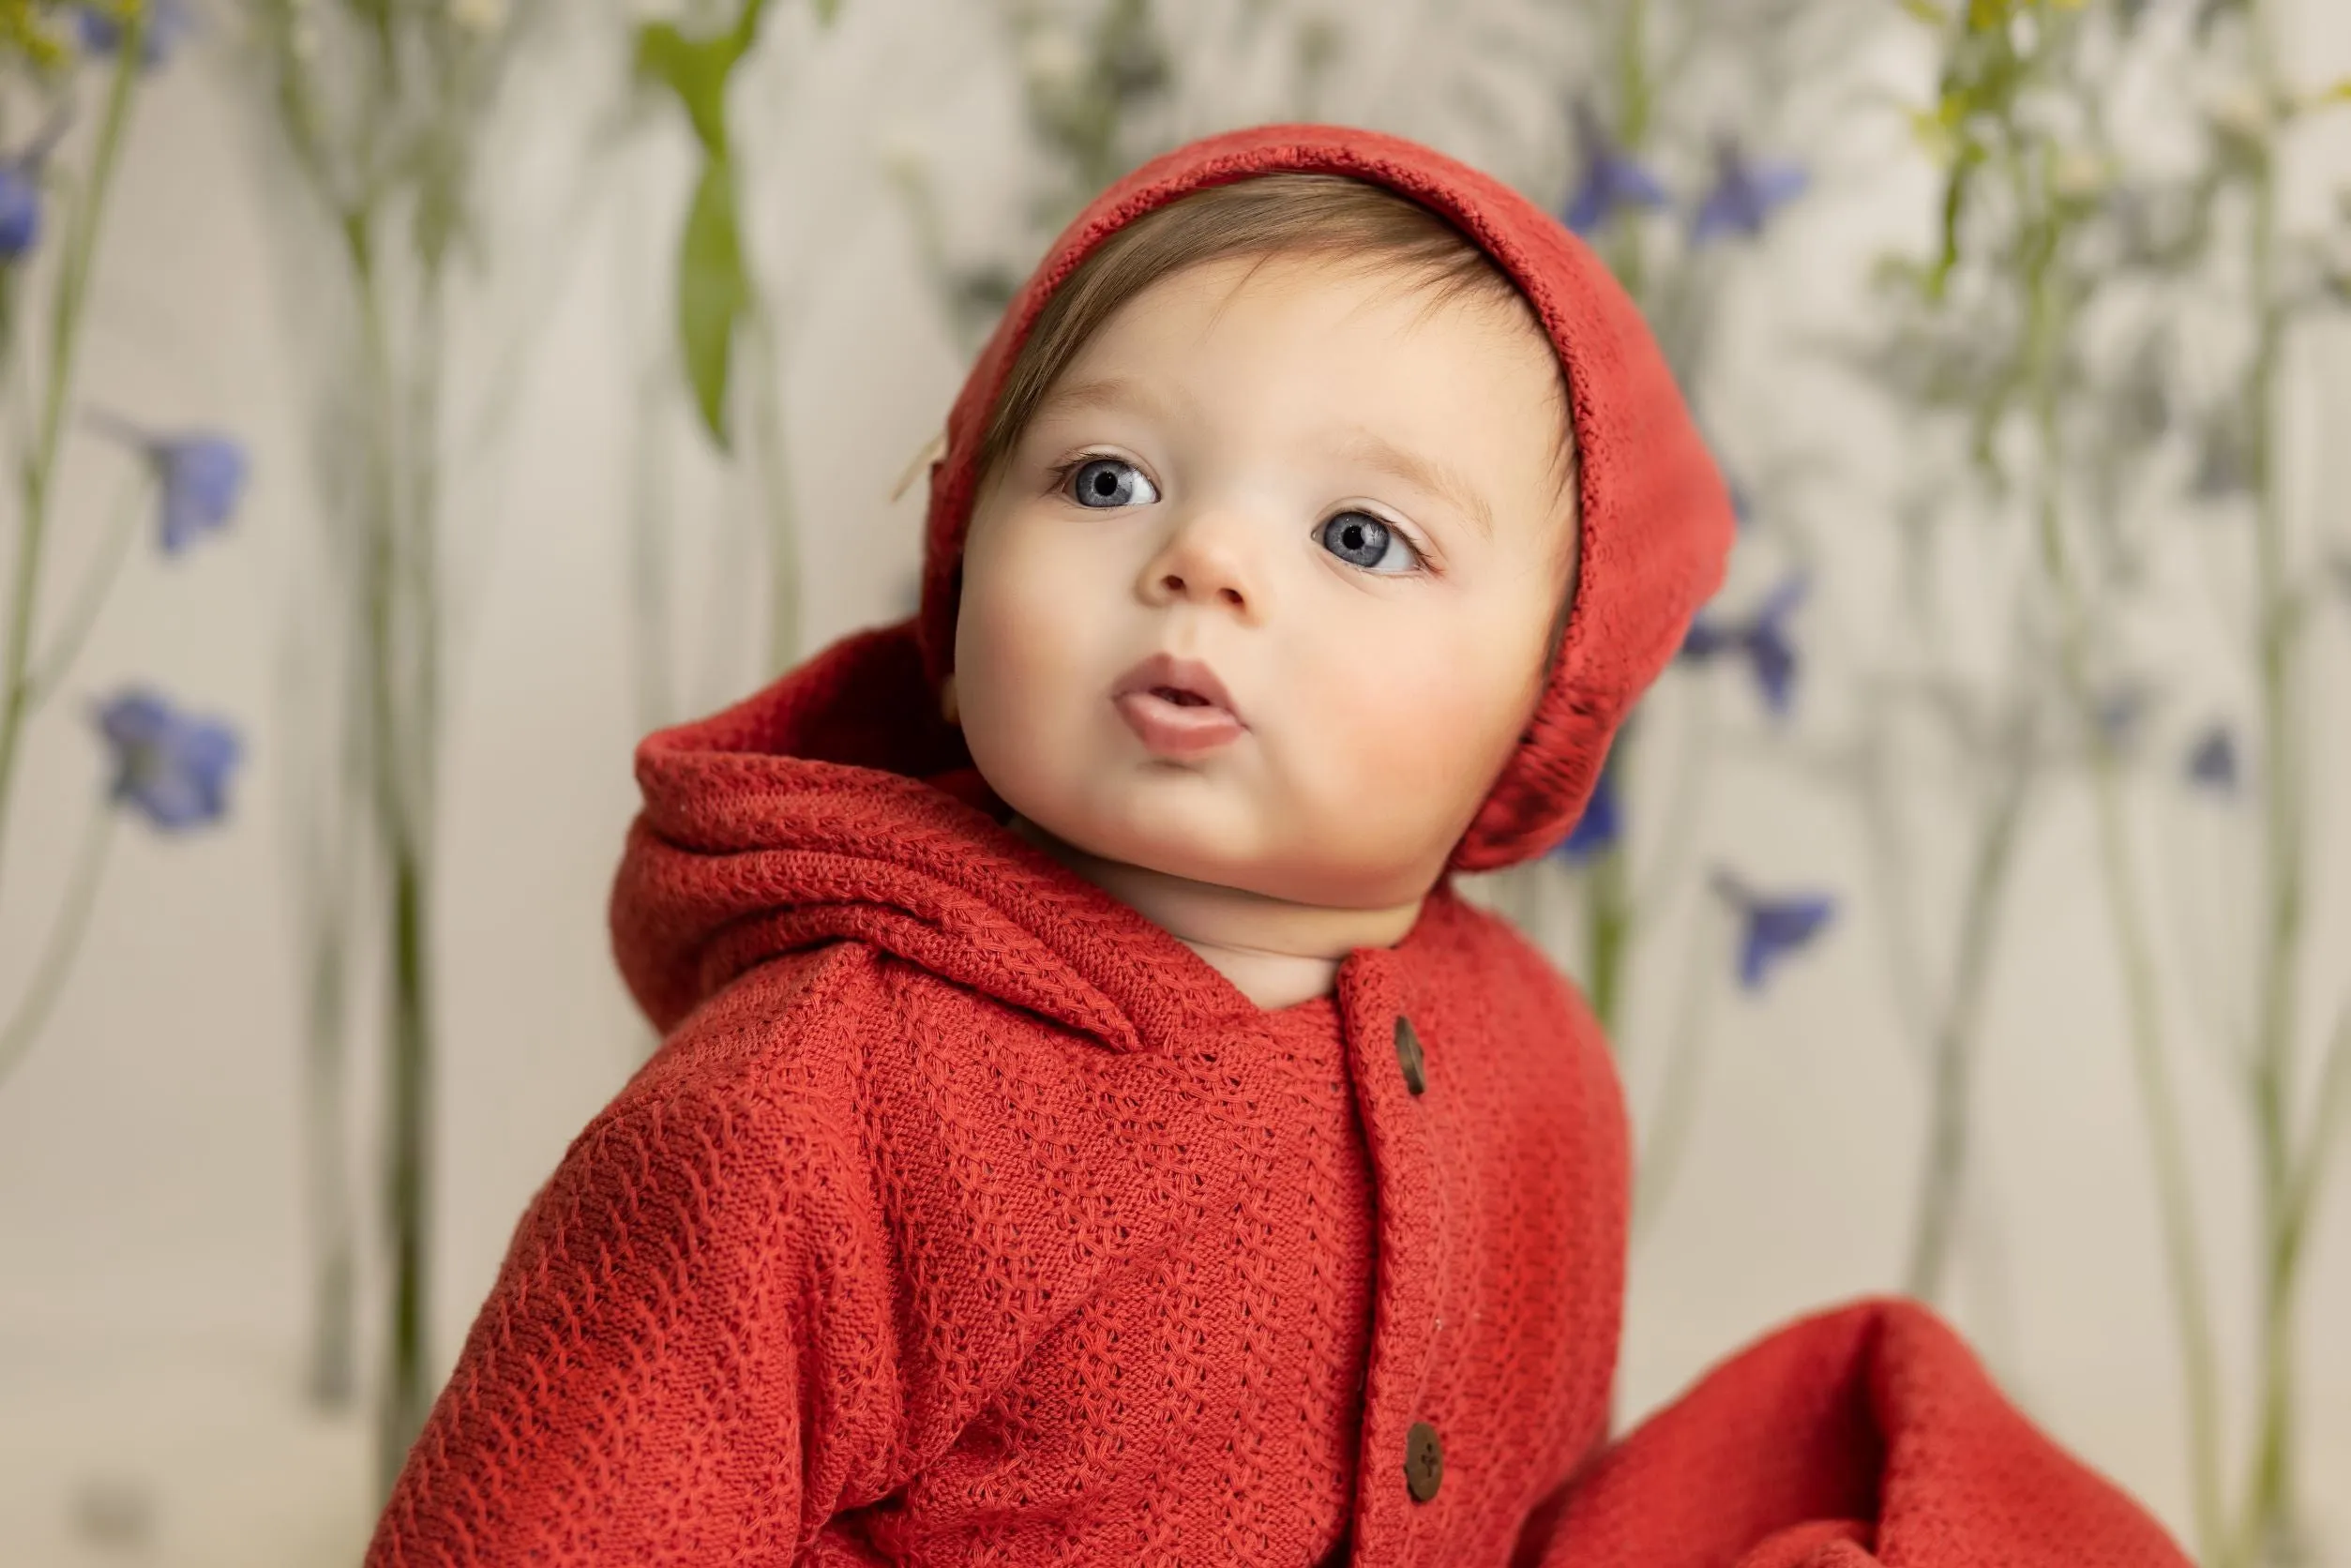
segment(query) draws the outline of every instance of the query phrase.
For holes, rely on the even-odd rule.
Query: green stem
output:
[[[29,674],[35,613],[51,509],[53,501],[67,410],[71,400],[80,339],[107,195],[120,157],[140,72],[146,8],[142,7],[124,23],[88,182],[72,212],[53,306],[48,371],[35,445],[22,477],[23,507],[11,577],[6,646],[0,656],[0,859],[4,859],[10,802],[25,724],[35,704]]]
[[[388,1021],[384,1202],[391,1272],[385,1376],[379,1401],[376,1460],[378,1497],[388,1498],[430,1406],[427,1149],[430,1034],[424,913],[429,900],[413,779],[430,777],[429,759],[416,755],[417,743],[430,744],[406,721],[416,710],[401,688],[402,675],[414,679],[416,618],[404,592],[414,568],[402,536],[405,509],[399,481],[402,404],[385,315],[371,211],[348,214],[343,229],[361,320],[369,430],[360,596],[364,607],[369,753],[375,829],[388,881],[387,940]]]
[[[1588,863],[1583,879],[1588,952],[1587,988],[1594,1016],[1610,1045],[1620,1051],[1620,1029],[1625,967],[1633,932],[1626,852],[1621,841],[1600,852]]]
[[[2246,389],[2255,438],[2252,456],[2256,655],[2263,807],[2263,897],[2261,967],[2251,1076],[2265,1267],[2261,1274],[2260,1339],[2261,1388],[2252,1464],[2236,1534],[2238,1559],[2250,1564],[2283,1548],[2295,1534],[2298,1510],[2294,1489],[2296,1310],[2299,1293],[2303,1214],[2295,1200],[2293,1096],[2298,1073],[2296,989],[2307,898],[2300,749],[2296,720],[2300,645],[2298,596],[2286,562],[2284,505],[2274,450],[2287,310],[2273,286],[2278,204],[2275,164],[2266,145],[2254,157],[2251,176],[2250,268],[2256,307],[2256,343]],[[2258,56],[2260,20],[2248,10]]]
[[[144,505],[154,490],[151,470],[136,469],[116,509],[98,557],[52,643],[27,675],[28,705],[36,708],[53,693],[77,659],[125,563]]]
[[[313,1237],[313,1298],[308,1393],[315,1405],[329,1410],[345,1408],[356,1391],[356,1253],[342,1132],[348,1056],[348,931],[344,918],[346,900],[337,874],[324,907],[312,911],[306,1010],[307,1037],[303,1063],[305,1185]]]
[[[2192,1509],[2201,1556],[2215,1568],[2225,1561],[2216,1357],[2184,1136],[2163,1045],[2159,988],[2131,848],[2117,760],[2107,738],[2093,731],[2090,771],[2102,882],[2122,972],[2128,1031],[2155,1168],[2159,1210],[2179,1340],[2190,1430]],[[2062,511],[2065,456],[2061,423],[2059,354],[2066,324],[2057,266],[2063,219],[2042,210],[2024,250],[2027,308],[2026,368],[2037,445],[2035,515],[2042,565],[2058,601],[2060,666],[2064,686],[2076,713],[2090,713],[2096,704],[2088,670],[2087,608],[2067,544]],[[2033,212],[2027,183],[2017,170],[2019,204]]]
[[[1627,156],[1638,156],[1648,135],[1652,113],[1652,93],[1648,63],[1647,0],[1626,0],[1618,39],[1617,92],[1618,123],[1615,129],[1618,143]],[[1639,226],[1618,218],[1613,223],[1609,242],[1610,268],[1626,293],[1646,309],[1646,260]]]
[[[2323,1060],[2312,1121],[2297,1162],[2286,1205],[2291,1231],[2298,1241],[2307,1234],[2307,1228],[2343,1129],[2351,1120],[2351,1002],[2342,1007]]]
[[[1934,1047],[1931,1128],[1906,1280],[1906,1292],[1931,1303],[1940,1299],[1955,1231],[1968,1149],[1974,1049],[1988,986],[1998,912],[2012,872],[2032,772],[2030,759],[2019,752],[2005,774],[1982,828],[1962,907],[1960,940],[1950,996],[1938,1023]]]
[[[70,973],[88,926],[111,839],[115,813],[110,802],[99,804],[85,833],[53,927],[26,993],[0,1033],[0,1082],[4,1082],[16,1064],[26,1055],[56,1003]]]

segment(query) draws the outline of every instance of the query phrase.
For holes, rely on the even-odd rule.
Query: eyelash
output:
[[[1395,577],[1436,574],[1427,547],[1410,530],[1390,518],[1357,505],[1331,515],[1317,524],[1318,532],[1334,519],[1351,512],[1371,518],[1388,530],[1414,555],[1416,565],[1403,572],[1363,572],[1368,576]],[[1132,460],[1114,452],[1082,451],[1048,470],[1053,490],[1057,495],[1065,494],[1070,478],[1088,463],[1099,460],[1133,464]]]

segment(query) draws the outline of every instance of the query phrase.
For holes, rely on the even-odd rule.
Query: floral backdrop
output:
[[[2037,1419],[2151,1502],[2208,1568],[2350,1562],[2351,1240],[2351,856],[2336,807],[2351,776],[2351,16],[2325,0],[1000,0],[948,10],[903,0],[0,0],[0,1560],[349,1562],[536,1183],[650,1048],[602,952],[602,896],[630,809],[633,738],[737,696],[835,636],[912,610],[923,464],[966,363],[1036,255],[1090,194],[1155,151],[1223,125],[1317,117],[1413,134],[1513,182],[1594,246],[1651,319],[1732,484],[1741,525],[1730,580],[1616,750],[1591,810],[1551,857],[1474,884],[1585,986],[1620,1051],[1641,1153],[1622,1405],[1637,1415],[1759,1327],[1849,1294],[1904,1289],[1952,1314]]]

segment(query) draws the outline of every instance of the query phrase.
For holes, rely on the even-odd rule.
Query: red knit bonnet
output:
[[[1679,648],[1690,619],[1719,584],[1734,525],[1728,497],[1646,324],[1596,256],[1557,220],[1495,179],[1414,143],[1384,134],[1329,126],[1275,125],[1209,136],[1146,163],[1096,198],[1064,231],[997,324],[948,416],[946,452],[932,466],[918,636],[927,676],[935,689],[952,669],[961,551],[974,500],[980,444],[1007,373],[1050,295],[1104,239],[1140,216],[1207,187],[1283,172],[1343,174],[1381,186],[1440,214],[1486,252],[1530,302],[1565,369],[1579,464],[1580,547],[1575,599],[1563,642],[1528,731],[1451,855],[1451,868],[1481,871],[1534,858],[1567,834],[1589,799],[1611,739],[1626,712]]]

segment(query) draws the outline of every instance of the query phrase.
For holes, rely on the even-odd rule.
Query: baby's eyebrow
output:
[[[1462,472],[1442,462],[1399,447],[1368,429],[1358,427],[1350,433],[1341,450],[1346,457],[1403,480],[1437,496],[1467,515],[1489,540],[1494,535],[1494,518],[1491,506],[1481,490]]]
[[[1162,418],[1171,413],[1165,400],[1148,384],[1132,377],[1113,376],[1063,383],[1054,387],[1039,402],[1032,418],[1041,418],[1047,415],[1091,409],[1098,410],[1127,406]]]

